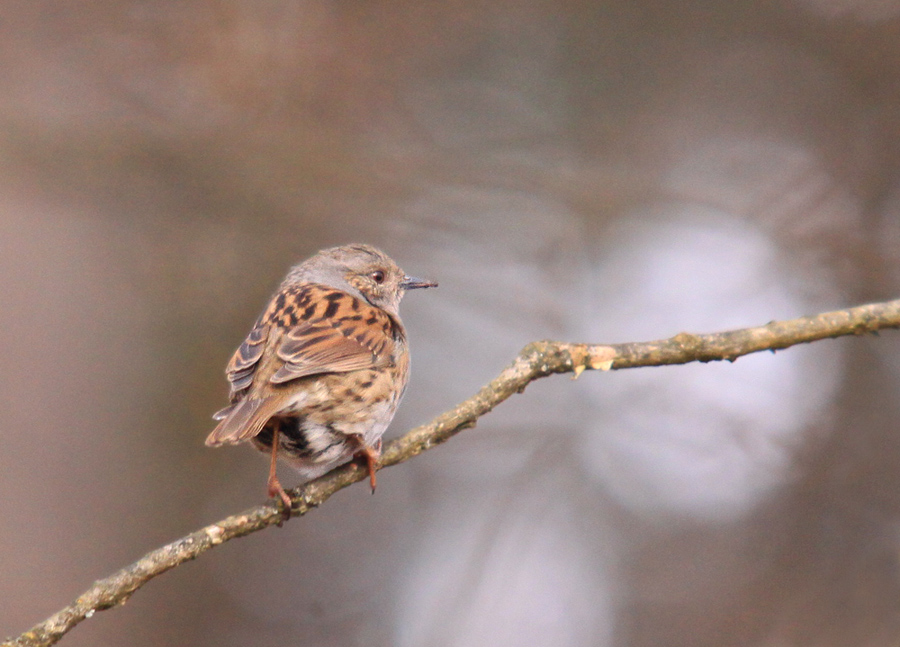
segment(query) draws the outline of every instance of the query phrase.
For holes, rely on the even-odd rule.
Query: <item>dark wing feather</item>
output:
[[[269,334],[269,324],[259,321],[232,357],[226,369],[226,374],[230,382],[232,399],[239,393],[249,387],[252,382],[258,363],[263,354]]]

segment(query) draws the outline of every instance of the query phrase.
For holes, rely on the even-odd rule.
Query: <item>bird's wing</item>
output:
[[[284,390],[273,391],[271,385],[280,385],[295,379],[326,373],[338,373],[384,366],[390,363],[396,337],[403,334],[402,328],[384,311],[374,307],[347,293],[317,284],[287,287],[274,296],[268,307],[231,359],[226,371],[231,387],[232,404],[214,415],[221,422],[205,441],[207,445],[241,442],[258,434],[272,416],[276,415],[290,398]]]
[[[363,302],[350,294],[322,286],[306,286],[309,290],[317,293],[312,301],[316,306],[310,311],[301,311],[300,321],[286,330],[277,349],[277,356],[284,364],[268,379],[273,383],[278,384],[302,377],[325,373],[337,373],[384,366],[390,362],[395,343],[396,323],[386,312]]]
[[[269,324],[259,321],[232,357],[226,369],[226,374],[230,383],[232,399],[251,385],[260,359],[264,353],[270,330]]]

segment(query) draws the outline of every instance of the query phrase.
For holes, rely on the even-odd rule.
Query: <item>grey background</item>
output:
[[[206,449],[202,442],[227,394],[222,368],[288,267],[326,245],[364,240],[382,247],[410,273],[440,280],[440,290],[409,294],[402,307],[413,350],[413,380],[389,436],[423,422],[475,391],[532,339],[634,341],[748,325],[897,296],[900,231],[900,3],[858,0],[519,2],[88,2],[9,2],[0,18],[0,489],[0,636],[17,634],[63,606],[90,585],[148,550],[264,499],[266,460],[247,448]],[[378,493],[354,486],[306,518],[227,545],[156,580],[119,609],[96,615],[63,640],[65,645],[222,645],[849,646],[893,644],[900,640],[898,336],[889,332],[710,365],[552,378],[533,385],[452,442],[379,476]]]

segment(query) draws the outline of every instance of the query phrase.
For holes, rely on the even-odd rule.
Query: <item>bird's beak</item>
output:
[[[416,278],[414,277],[404,276],[403,280],[399,284],[402,289],[407,290],[422,288],[438,287],[438,283],[433,281]]]

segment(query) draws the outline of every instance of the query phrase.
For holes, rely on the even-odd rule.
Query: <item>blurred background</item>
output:
[[[528,341],[549,338],[612,344],[744,326],[898,296],[900,269],[900,0],[493,2],[111,2],[51,3],[7,2],[0,25],[0,434],[0,636],[17,635],[74,599],[92,583],[167,541],[265,500],[266,458],[247,447],[210,450],[202,444],[228,394],[223,367],[289,266],[328,245],[365,241],[384,248],[408,273],[440,280],[440,290],[408,294],[402,307],[413,350],[412,382],[389,436],[429,420],[490,380]],[[900,358],[896,334],[889,332],[739,359],[736,364],[634,370],[541,380],[446,445],[379,475],[378,493],[357,484],[301,520],[230,543],[148,584],[121,609],[99,614],[64,638],[63,645],[570,646],[878,646],[900,642]]]

